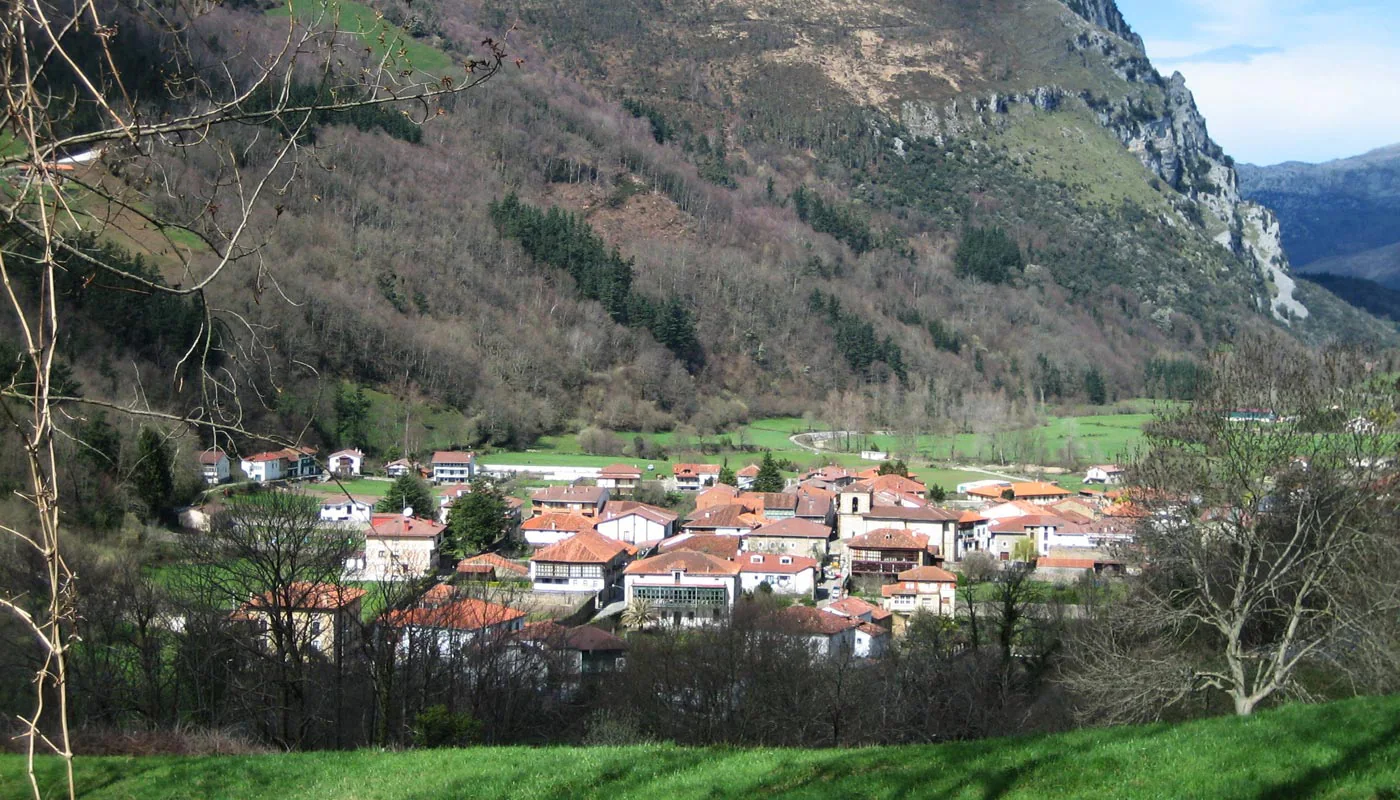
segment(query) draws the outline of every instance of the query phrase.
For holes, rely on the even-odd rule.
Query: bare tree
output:
[[[19,352],[0,386],[5,421],[19,438],[27,461],[30,518],[7,521],[0,529],[41,556],[45,603],[38,607],[7,591],[0,604],[29,630],[42,653],[31,713],[25,716],[29,786],[40,795],[33,769],[35,753],[49,749],[66,761],[68,794],[73,795],[66,664],[76,580],[64,561],[60,537],[61,508],[55,438],[68,435],[75,393],[58,358],[58,344],[69,323],[61,288],[72,276],[138,293],[195,298],[201,316],[197,331],[170,375],[172,389],[195,397],[188,412],[155,415],[143,392],[128,403],[87,400],[132,413],[206,425],[217,439],[244,432],[241,396],[266,397],[252,377],[272,375],[262,330],[236,312],[210,303],[207,291],[218,281],[235,276],[261,294],[279,294],[276,277],[258,255],[272,210],[312,159],[306,134],[325,114],[409,100],[421,121],[441,112],[441,102],[494,76],[507,57],[498,42],[487,40],[482,57],[466,57],[452,74],[428,75],[406,61],[393,29],[342,35],[332,5],[309,20],[291,13],[284,24],[245,14],[251,33],[231,42],[205,21],[230,12],[215,4],[175,3],[156,7],[117,0],[17,0],[0,13],[0,127],[9,143],[0,167],[11,187],[0,201],[0,280]],[[177,258],[178,281],[169,285],[98,243],[120,237],[154,260]],[[129,76],[130,53],[139,51],[154,70]],[[179,174],[195,162],[212,181],[184,181]]]
[[[1348,353],[1313,354],[1271,341],[1248,341],[1214,361],[1210,378],[1192,407],[1164,414],[1148,432],[1150,451],[1134,470],[1133,500],[1149,512],[1126,556],[1143,570],[1128,599],[1100,607],[1078,634],[1068,675],[1089,715],[1113,722],[1150,718],[1214,698],[1227,700],[1237,714],[1246,715],[1278,695],[1308,698],[1323,684],[1306,674],[1331,676],[1326,683],[1355,691],[1378,662],[1393,674],[1395,613],[1400,604],[1400,584],[1382,566],[1394,563],[1400,543],[1395,534],[1396,441],[1393,432],[1355,422],[1396,406],[1394,384],[1371,376],[1362,360]]]

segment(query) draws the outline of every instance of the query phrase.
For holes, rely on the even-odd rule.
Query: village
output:
[[[1130,542],[1142,514],[1121,491],[1124,470],[1115,464],[1090,467],[1084,482],[1098,487],[1071,491],[1045,481],[977,480],[934,493],[900,462],[883,461],[863,470],[828,465],[784,478],[767,459],[732,471],[720,464],[676,463],[659,481],[641,467],[620,463],[600,468],[559,468],[574,479],[529,490],[528,501],[507,495],[505,537],[482,552],[455,560],[443,550],[452,505],[478,488],[521,476],[518,468],[480,465],[474,452],[436,451],[424,464],[401,458],[380,467],[381,479],[419,478],[433,487],[436,507],[387,509],[375,498],[334,491],[339,480],[358,480],[370,473],[364,454],[355,448],[329,454],[324,471],[313,449],[273,450],[245,457],[237,465],[250,482],[282,492],[308,480],[326,481],[319,514],[324,525],[353,528],[364,543],[346,562],[341,582],[302,587],[285,603],[270,595],[253,596],[237,613],[249,619],[273,613],[298,615],[310,649],[330,658],[342,651],[333,634],[361,615],[364,585],[387,582],[417,586],[413,597],[382,613],[376,624],[437,642],[444,652],[502,638],[536,646],[545,639],[591,670],[608,670],[625,656],[623,632],[724,624],[744,601],[764,597],[773,609],[761,625],[805,642],[816,657],[879,659],[917,614],[955,619],[969,600],[959,594],[959,575],[968,566],[984,573],[1015,566],[1047,584],[1072,584],[1083,577],[1122,574],[1113,545]],[[225,451],[215,448],[199,454],[206,482],[216,486],[232,479],[232,465]],[[688,514],[635,499],[647,480],[684,499]],[[182,518],[193,535],[208,524],[207,515],[194,508]]]

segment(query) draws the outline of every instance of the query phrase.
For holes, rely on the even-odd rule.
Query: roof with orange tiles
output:
[[[759,466],[754,464],[749,464],[736,472],[736,477],[756,477],[760,470]]]
[[[370,523],[370,531],[365,535],[375,538],[432,538],[442,533],[446,526],[433,521],[414,517],[405,517],[401,514],[373,514]]]
[[[882,620],[891,617],[892,613],[876,605],[857,597],[847,596],[830,604],[821,610],[850,617],[859,617],[869,614],[872,620]]]
[[[327,583],[297,581],[276,590],[254,595],[243,608],[250,610],[268,610],[280,608],[314,611],[331,611],[342,608],[360,599],[367,594],[366,590],[356,587]]]
[[[929,582],[942,583],[957,583],[957,576],[952,573],[935,566],[920,566],[905,571],[896,575],[899,581]]]
[[[702,509],[722,505],[733,504],[740,491],[733,487],[725,484],[717,484],[696,495],[696,509]]]
[[[602,468],[599,473],[600,477],[611,478],[640,478],[642,474],[642,470],[640,468],[621,463],[616,463]]]
[[[554,531],[577,532],[593,528],[596,521],[576,514],[555,512],[548,512],[534,516],[522,523],[521,529],[527,531]]]
[[[879,625],[869,622],[862,622],[857,629],[860,632],[873,637],[890,636],[890,631]]]
[[[1090,569],[1094,568],[1100,562],[1092,558],[1039,557],[1036,561],[1036,567],[1041,568]]]
[[[613,539],[603,536],[592,529],[589,529],[540,550],[530,557],[530,561],[537,562],[608,564],[628,551],[627,546]]]
[[[475,453],[462,451],[435,451],[432,457],[431,463],[435,465],[458,464],[470,463],[475,460]]]
[[[825,525],[796,517],[792,517],[768,523],[752,531],[750,535],[754,537],[771,537],[825,540],[831,537],[832,529]]]
[[[815,608],[806,606],[794,605],[780,610],[771,616],[772,626],[786,631],[811,635],[833,636],[859,626],[863,623],[855,619],[836,614],[825,613]]]
[[[676,521],[680,517],[677,513],[667,509],[635,501],[629,501],[609,500],[603,509],[601,521],[605,521],[617,519],[631,515],[636,515],[661,524],[669,524]]]
[[[226,459],[227,455],[222,449],[216,448],[211,448],[200,452],[198,459],[200,464],[209,465],[216,464],[222,459]]]
[[[992,486],[976,488],[968,490],[967,494],[980,497],[1001,498],[1008,487],[1013,493],[1013,499],[1020,499],[1034,497],[1067,497],[1073,494],[1059,486],[1039,481],[1013,483],[1010,487]]]
[[[276,451],[269,451],[255,454],[245,457],[243,460],[248,462],[257,463],[285,460],[289,458],[288,454],[286,450],[278,450]]]
[[[713,464],[703,464],[679,463],[673,465],[673,474],[677,477],[696,477],[704,475],[719,475],[722,466]]]
[[[709,534],[692,534],[686,533],[661,541],[658,546],[660,550],[668,552],[679,550],[685,550],[704,553],[719,558],[732,561],[738,558],[742,543],[742,537],[731,535]]]
[[[958,520],[960,514],[950,510],[932,506],[924,506],[916,508],[911,508],[903,506],[873,506],[863,517],[872,520],[895,520],[911,522],[954,522]]]
[[[1053,527],[1057,529],[1064,530],[1071,528],[1075,524],[1058,516],[1045,514],[1033,514],[1024,516],[995,520],[991,526],[991,533],[1005,533],[1012,534],[1023,533],[1026,528],[1037,527]]]
[[[988,520],[976,511],[965,511],[959,516],[958,520],[959,524],[973,524]]]
[[[682,528],[703,530],[725,528],[739,528],[752,529],[759,526],[763,518],[752,514],[746,506],[738,504],[729,504],[696,510],[683,523]]]
[[[755,553],[749,552],[739,556],[737,560],[741,568],[741,572],[756,573],[795,574],[808,569],[815,570],[818,566],[817,560],[810,557],[765,553]]]
[[[528,575],[528,567],[502,557],[494,553],[482,553],[482,554],[463,559],[457,563],[457,571],[462,572],[468,572],[473,570],[464,570],[463,567],[484,567],[507,571],[520,576]]]
[[[802,493],[799,496],[794,516],[806,518],[825,518],[831,513],[834,501],[833,497]]]
[[[739,574],[739,565],[704,553],[685,550],[677,550],[634,562],[625,569],[626,575],[668,575],[678,570],[691,575],[724,576],[733,576]]]
[[[929,539],[927,535],[900,529],[883,528],[874,530],[845,540],[846,549],[877,550],[924,550],[928,547]]]
[[[561,485],[543,487],[533,491],[531,498],[534,503],[588,504],[596,504],[608,494],[608,489],[603,487],[584,485]]]
[[[748,506],[756,513],[764,513],[767,509],[790,510],[795,511],[797,504],[797,498],[795,494],[772,492],[743,492],[738,497],[739,502]]]
[[[384,615],[385,622],[392,627],[415,627],[475,631],[491,626],[500,625],[525,617],[527,612],[474,598],[464,598],[433,607],[419,607],[391,611]]]

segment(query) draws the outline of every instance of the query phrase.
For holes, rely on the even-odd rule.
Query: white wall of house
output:
[[[367,523],[371,520],[373,507],[370,503],[354,500],[343,500],[323,503],[320,510],[320,520],[328,522],[344,522]]]
[[[856,645],[855,635],[856,629],[852,627],[833,635],[815,634],[807,637],[809,646],[814,654],[824,657],[837,657],[854,653]]]
[[[470,482],[474,476],[475,470],[474,461],[464,463],[433,464],[433,481],[437,484],[453,484]]]
[[[829,540],[803,537],[790,537],[764,536],[760,531],[750,534],[745,540],[745,548],[752,552],[780,553],[824,559],[828,553]]]
[[[353,452],[339,452],[332,455],[329,465],[331,472],[348,474],[357,476],[361,475],[362,463],[362,456]]]
[[[838,495],[838,502],[837,513],[839,538],[843,540],[866,532],[865,524],[861,516],[869,512],[871,508],[872,497],[870,493],[861,491],[855,492],[843,492]]]
[[[854,633],[854,656],[861,658],[878,658],[883,656],[891,636],[887,633],[878,636],[855,628]]]
[[[596,528],[602,535],[615,540],[631,544],[656,541],[669,537],[672,527],[647,518],[639,514],[629,513],[610,520],[597,523]]]
[[[552,545],[576,535],[579,531],[575,530],[544,529],[536,530],[527,529],[522,532],[527,543],[536,548],[540,548]]]
[[[534,465],[490,464],[480,466],[479,470],[484,474],[496,477],[506,478],[524,475],[528,475],[543,480],[571,482],[580,479],[596,479],[601,471],[601,467],[586,467]]]
[[[751,572],[746,569],[740,573],[741,587],[746,592],[756,591],[760,585],[766,582],[776,595],[802,596],[812,597],[815,591],[815,569],[807,568],[795,573],[763,572],[756,571]],[[739,558],[743,560],[745,555],[741,554]]]
[[[707,613],[710,609],[698,609],[696,613],[690,613],[685,609],[680,609],[677,617],[677,610],[668,608],[661,604],[653,604],[663,624],[690,627],[712,624],[728,616],[740,591],[738,575],[692,575],[682,572],[677,574],[657,575],[624,575],[625,601],[630,605],[638,596],[638,590],[647,587],[682,589],[686,588],[723,589],[725,593],[725,604],[719,617]]]
[[[412,626],[405,631],[405,635],[400,638],[399,645],[401,653],[407,653],[416,641],[420,645],[425,642],[432,644],[442,656],[449,656],[460,650],[478,636],[491,636],[521,630],[523,626],[523,618],[471,631],[445,628],[436,628]]]
[[[283,478],[285,474],[286,461],[279,459],[268,461],[242,461],[240,465],[243,472],[251,480],[261,483]]]
[[[216,485],[230,479],[230,462],[226,455],[221,455],[214,464],[202,464],[202,473],[206,482],[211,485]]]
[[[566,564],[554,562],[537,562],[531,561],[529,566],[530,570],[529,576],[534,585],[534,591],[556,592],[597,593],[611,586],[612,571],[603,565],[593,564]],[[557,572],[549,567],[565,567],[570,574],[562,579],[555,574],[541,575],[541,572]]]
[[[430,538],[424,537],[407,538],[368,536],[365,543],[365,559],[363,580],[382,581],[405,580],[424,576],[435,571],[437,567],[439,542],[437,537]]]

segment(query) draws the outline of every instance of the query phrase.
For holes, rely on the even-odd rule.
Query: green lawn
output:
[[[335,24],[340,30],[359,35],[378,58],[389,52],[400,70],[410,66],[416,71],[438,75],[455,71],[453,60],[446,53],[417,41],[404,30],[381,19],[372,7],[347,0],[289,0],[289,5],[282,5],[267,12],[269,16],[286,16],[290,12],[303,22],[319,20],[318,27],[326,30]]]
[[[304,485],[307,490],[316,494],[343,497],[346,492],[353,496],[382,497],[392,485],[392,481],[361,479],[344,480],[339,482],[331,481],[324,483],[308,483]]]
[[[446,798],[683,798],[1056,798],[1393,797],[1400,780],[1400,698],[1365,698],[1320,706],[1291,706],[1245,719],[1221,718],[1186,724],[1078,731],[1060,735],[927,746],[844,750],[690,749],[666,745],[613,748],[488,748],[390,753],[370,751],[231,757],[78,758],[79,796],[91,800],[173,800],[177,798],[300,800],[408,800]],[[28,798],[21,756],[0,756],[0,800]],[[45,796],[59,797],[59,763],[50,757],[42,762]]]

